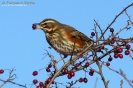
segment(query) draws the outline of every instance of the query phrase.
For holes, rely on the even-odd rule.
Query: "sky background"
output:
[[[43,31],[39,30],[32,30],[32,24],[41,22],[43,19],[48,18],[52,18],[57,20],[62,23],[67,24],[73,27],[87,35],[90,38],[90,34],[93,30],[94,26],[94,19],[98,21],[102,29],[105,29],[108,25],[119,12],[123,10],[123,8],[132,3],[133,3],[133,1],[131,0],[95,0],[81,0],[44,0],[26,0],[27,3],[28,2],[34,2],[34,4],[26,4],[26,6],[12,6],[7,3],[12,2],[22,2],[24,3],[25,1],[21,0],[1,0],[0,3],[1,4],[0,9],[0,69],[6,69],[10,69],[15,68],[14,74],[17,74],[18,79],[17,77],[14,81],[21,84],[26,84],[27,88],[31,88],[32,81],[34,79],[38,79],[39,81],[43,81],[50,76],[46,73],[45,69],[40,71],[38,75],[39,76],[33,77],[31,73],[35,70],[38,70],[47,66],[50,61],[49,57],[45,57],[42,61],[42,58],[46,55],[42,55],[47,52],[44,49],[48,50],[50,53],[54,55],[55,59],[59,59],[60,55],[53,50],[54,49],[48,49],[49,45],[46,41]],[[129,79],[133,79],[133,60],[127,56],[123,56],[125,57],[121,60],[122,59],[113,60],[110,67],[116,70],[122,69],[126,75]],[[123,77],[111,71],[107,68],[103,66],[103,73],[105,76],[105,80],[110,80],[109,84],[109,88],[119,88],[120,82],[120,80],[124,78]],[[97,88],[104,88],[103,82],[101,80],[100,75],[99,77],[95,72],[94,76],[90,77],[87,73],[86,76],[88,78],[88,82],[87,84],[83,83],[78,83],[73,87],[88,88],[94,88],[95,81],[98,76],[98,78]],[[125,13],[119,17],[116,22],[112,26],[115,30],[116,33],[120,28],[123,28],[126,24],[128,19]],[[65,83],[66,82],[74,80],[77,78],[83,77],[85,76],[84,72],[78,72],[75,77],[74,77],[70,80],[68,80],[66,75],[55,80],[56,81]],[[131,31],[123,31],[120,35],[120,37],[127,38],[132,36],[133,30],[129,30]],[[4,74],[0,75],[0,79],[4,79],[8,78],[9,72],[10,71],[6,70]],[[3,88],[18,88],[20,87],[9,83],[7,83]],[[133,20],[133,7],[132,7],[127,10],[127,11]],[[124,80],[123,88],[130,88],[129,84]],[[96,63],[95,65],[94,63],[91,67],[95,69],[97,69]],[[102,60],[107,61],[108,57],[107,57]],[[110,34],[109,31],[106,35],[108,36]],[[63,88],[63,87],[59,85],[60,87],[58,88]],[[59,68],[62,64],[62,62],[59,66]],[[2,82],[0,82],[1,86]],[[35,88],[35,86],[32,87],[33,88]],[[10,6],[5,6],[8,5]]]

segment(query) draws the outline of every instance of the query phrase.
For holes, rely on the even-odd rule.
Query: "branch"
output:
[[[130,7],[133,6],[133,3],[131,4],[126,7],[117,15],[116,16],[113,20],[107,27],[103,33],[97,41],[99,41],[103,36],[106,32],[116,20],[120,15]]]

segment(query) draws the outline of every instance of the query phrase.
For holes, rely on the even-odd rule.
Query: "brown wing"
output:
[[[89,38],[84,34],[80,32],[74,28],[70,26],[66,25],[63,25],[63,28],[59,31],[61,31],[63,35],[61,36],[66,37],[66,39],[69,39],[72,43],[75,42],[76,42],[76,46],[79,47],[83,47],[87,42],[88,44],[91,43],[92,40]],[[66,36],[62,36],[64,35],[68,35]],[[86,42],[86,43],[85,44],[85,42]]]

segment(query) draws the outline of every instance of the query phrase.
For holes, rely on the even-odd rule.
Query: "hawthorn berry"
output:
[[[48,72],[50,72],[50,68],[47,67],[46,70]]]
[[[48,66],[48,68],[51,68],[52,66],[51,62]]]
[[[110,63],[108,62],[106,62],[106,66],[110,66]]]
[[[31,74],[34,76],[36,76],[38,73],[38,71],[35,71]]]
[[[66,69],[68,68],[64,69],[63,73],[66,74],[68,74],[68,69]]]
[[[37,78],[36,80],[35,78],[33,81],[34,84],[37,84],[38,82]]]
[[[46,82],[49,83],[51,81],[51,77],[47,79]]]
[[[89,62],[86,62],[85,65],[85,67],[88,67],[89,66]]]
[[[36,25],[34,23],[32,26],[33,29],[36,29]]]
[[[129,49],[128,51],[127,49],[125,52],[125,55],[129,55],[130,53]]]
[[[75,72],[74,71],[70,71],[70,73],[69,73],[72,77],[75,76]]]
[[[41,86],[36,86],[36,88],[41,88]]]
[[[91,32],[91,36],[95,36],[95,33],[93,32]]]
[[[71,79],[73,77],[69,74],[67,75],[68,79]]]
[[[80,77],[79,82],[83,82],[83,78],[81,78]]]
[[[43,82],[41,82],[40,81],[39,86],[43,86]]]
[[[89,79],[85,78],[83,79],[84,83],[87,83],[89,81],[87,80]]]
[[[52,84],[54,84],[54,81],[52,81]]]
[[[93,76],[94,72],[93,68],[92,70],[91,68],[89,74],[91,76]]]
[[[123,54],[118,54],[119,58],[123,58]]]
[[[109,56],[108,61],[112,61],[113,59],[114,58],[110,57]]]
[[[90,72],[94,73],[94,70],[92,69],[90,69]]]
[[[2,69],[0,69],[0,74],[3,74],[4,72],[4,70]]]
[[[89,75],[92,76],[93,76],[94,73],[93,72],[89,72]]]
[[[121,48],[117,48],[117,52],[120,53],[124,50]]]
[[[115,53],[114,56],[114,58],[118,58],[118,53]]]
[[[45,84],[47,84],[51,81],[51,77],[49,77],[45,82]],[[54,84],[54,81],[52,81],[52,84]]]
[[[75,66],[78,67],[80,66],[80,63],[76,63]]]
[[[126,46],[126,49],[130,49],[130,45],[128,43]]]
[[[115,40],[113,39],[109,41],[111,42],[109,43],[114,44],[115,42]]]
[[[114,32],[114,28],[110,28],[110,32],[114,33],[112,32]]]

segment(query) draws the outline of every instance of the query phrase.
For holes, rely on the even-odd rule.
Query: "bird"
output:
[[[34,23],[32,26],[32,27],[34,30],[39,29],[43,30],[45,34],[46,38],[47,41],[52,48],[53,48],[59,53],[65,56],[63,57],[65,58],[69,55],[79,55],[77,54],[83,51],[83,50],[93,43],[93,41],[84,34],[81,32],[77,30],[73,27],[66,24],[60,22],[54,19],[48,18],[46,19],[45,19],[39,23]]]

